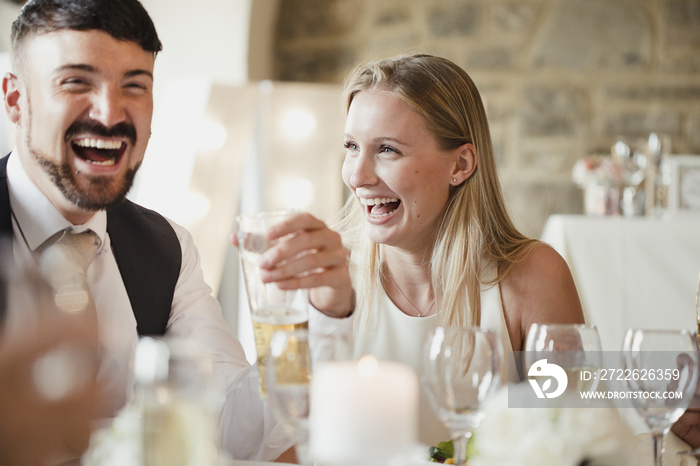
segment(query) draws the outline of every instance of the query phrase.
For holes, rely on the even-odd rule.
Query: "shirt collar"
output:
[[[7,167],[7,179],[10,198],[10,204],[14,217],[29,248],[33,251],[56,233],[65,229],[78,233],[89,229],[95,232],[103,245],[105,245],[106,227],[106,212],[102,210],[96,212],[89,221],[81,225],[74,225],[62,216],[49,200],[34,183],[26,173],[17,154],[14,150],[10,155]]]

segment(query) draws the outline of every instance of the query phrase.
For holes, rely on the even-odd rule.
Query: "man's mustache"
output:
[[[107,138],[120,137],[127,138],[133,145],[136,141],[136,131],[134,126],[125,122],[119,123],[112,127],[108,128],[100,123],[92,121],[88,121],[86,122],[77,122],[71,125],[67,130],[65,136],[66,141],[79,134],[90,134]]]

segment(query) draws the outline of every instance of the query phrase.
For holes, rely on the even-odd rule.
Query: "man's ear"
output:
[[[457,186],[461,184],[471,176],[476,168],[477,164],[477,156],[475,148],[472,143],[465,143],[456,150],[456,160],[451,175],[450,185]]]
[[[2,90],[4,97],[4,102],[5,110],[10,120],[15,124],[19,123],[21,115],[20,101],[23,91],[22,83],[19,80],[13,73],[7,73],[3,76],[2,83]]]

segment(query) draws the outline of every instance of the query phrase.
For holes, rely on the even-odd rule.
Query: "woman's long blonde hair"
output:
[[[347,112],[358,92],[373,90],[388,92],[402,100],[424,117],[429,130],[434,134],[442,150],[452,150],[471,142],[476,152],[477,168],[469,179],[452,189],[435,235],[432,251],[429,257],[432,285],[436,300],[440,325],[456,326],[480,325],[480,295],[482,286],[499,282],[516,262],[522,259],[537,242],[521,234],[513,224],[506,209],[498,179],[489,128],[483,104],[476,86],[466,72],[447,59],[424,54],[415,54],[395,57],[358,66],[345,81],[344,99]],[[350,195],[341,213],[336,228],[340,231],[346,244],[353,252],[353,267],[360,267],[356,274],[358,325],[365,323],[384,270],[383,245],[371,242],[364,231],[365,225],[363,211],[354,197]],[[498,271],[496,278],[486,283],[483,266],[491,262],[497,263]]]

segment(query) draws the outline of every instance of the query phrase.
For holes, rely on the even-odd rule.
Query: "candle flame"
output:
[[[376,358],[370,355],[365,355],[359,359],[358,364],[358,371],[361,376],[367,378],[372,377],[376,375],[378,371],[378,362]]]

